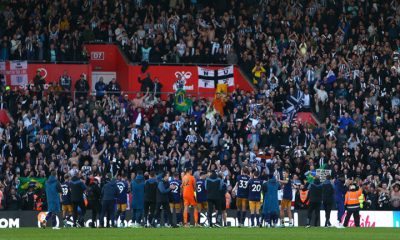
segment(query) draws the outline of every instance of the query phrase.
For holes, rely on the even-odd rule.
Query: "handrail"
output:
[[[226,67],[227,66],[232,66],[229,64],[216,64],[212,63],[208,64],[202,63],[171,63],[155,62],[151,62],[147,65],[152,66],[204,66],[208,67],[217,66],[222,66]],[[141,63],[139,62],[134,62],[130,65],[141,65]],[[234,66],[236,66],[235,64]]]
[[[41,63],[46,64],[89,64],[89,61],[59,61],[51,62],[44,60],[27,60],[28,63],[35,64],[43,64]],[[10,61],[12,61],[11,59]]]

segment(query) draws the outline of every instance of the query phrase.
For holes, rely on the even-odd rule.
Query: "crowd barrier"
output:
[[[0,228],[11,228],[34,227],[40,227],[40,219],[43,219],[45,215],[44,212],[30,211],[0,211]],[[400,211],[361,211],[361,222],[360,220],[361,227],[393,227],[400,228]],[[306,225],[307,214],[307,210],[299,210],[294,212],[294,225],[300,227]],[[233,227],[237,226],[236,215],[236,210],[227,209],[227,225]],[[90,210],[86,212],[84,224],[88,228],[92,222],[90,218],[91,214]],[[132,219],[131,211],[127,211],[125,226],[129,226],[132,224],[131,217]],[[331,216],[331,223],[336,223],[337,211],[332,211]],[[202,212],[200,219],[201,224],[207,223],[206,215]],[[320,211],[321,219],[321,226],[323,226],[325,219],[324,211]],[[60,227],[63,225],[60,215],[57,218],[57,223]],[[351,217],[349,224],[350,227],[354,226],[354,222]],[[246,219],[245,226],[249,226],[249,219]],[[288,219],[285,219],[285,225],[288,225]],[[72,222],[68,222],[68,226],[72,224]],[[98,225],[99,220],[97,220]]]

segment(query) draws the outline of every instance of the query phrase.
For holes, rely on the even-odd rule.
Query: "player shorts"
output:
[[[280,205],[282,209],[290,209],[291,207],[291,202],[292,202],[291,200],[283,199],[282,198],[281,203]]]
[[[126,211],[127,207],[127,204],[117,204],[117,210],[122,211]]]
[[[207,211],[208,207],[208,202],[201,202],[197,203],[198,208],[201,209],[206,209]]]
[[[239,196],[236,200],[236,203],[237,209],[241,210],[239,209],[247,208],[248,203],[248,199],[246,198],[239,198]]]
[[[197,203],[195,199],[194,195],[192,196],[183,196],[184,204],[184,206],[197,206]]]
[[[73,208],[71,204],[62,204],[62,211],[65,212],[72,213],[73,212]]]
[[[250,212],[254,212],[258,211],[261,207],[261,202],[259,201],[249,201],[249,206]]]
[[[170,209],[181,209],[182,208],[182,204],[180,203],[169,203],[170,207]]]

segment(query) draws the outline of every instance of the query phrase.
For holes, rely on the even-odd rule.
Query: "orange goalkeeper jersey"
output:
[[[193,197],[194,195],[195,190],[195,186],[196,182],[194,177],[191,175],[185,175],[182,180],[182,189],[183,197]]]

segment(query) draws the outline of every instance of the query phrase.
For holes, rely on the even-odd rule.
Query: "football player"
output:
[[[246,216],[248,201],[249,192],[248,187],[248,183],[250,179],[249,175],[249,171],[248,168],[243,168],[240,175],[237,177],[237,181],[233,192],[235,192],[237,197],[236,196],[237,216],[238,226],[241,227],[245,224],[244,223]]]
[[[64,227],[67,227],[67,223],[70,216],[72,216],[73,210],[71,199],[70,182],[70,178],[69,174],[65,174],[64,177],[64,182],[61,184],[62,194],[61,198],[62,210],[63,219]]]
[[[195,196],[196,181],[194,177],[192,175],[192,170],[191,168],[187,168],[185,172],[185,175],[182,180],[182,189],[184,205],[184,214],[183,219],[184,217],[184,223],[185,227],[188,227],[188,210],[191,205],[194,209],[194,221],[196,226],[197,226],[198,218],[198,211],[197,204]]]
[[[176,221],[177,225],[181,225],[183,220],[182,209],[181,194],[181,190],[180,185],[181,187],[182,183],[180,179],[180,174],[176,171],[173,176],[173,178],[170,182],[170,185],[176,186],[175,187],[170,193],[170,209],[173,216],[173,214],[175,210]]]
[[[199,178],[196,182],[196,197],[199,214],[198,220],[200,221],[200,215],[203,209],[206,213],[208,209],[207,197],[207,193],[205,187],[205,183],[207,175],[205,172],[201,172]]]
[[[124,177],[122,175],[118,175],[117,179],[117,185],[119,192],[119,193],[117,201],[117,210],[116,221],[118,221],[118,217],[120,217],[120,227],[125,227],[125,223],[124,223],[126,215],[127,204],[128,198],[127,196],[128,192],[128,184]]]
[[[251,217],[251,227],[255,227],[254,217],[255,219],[256,217],[257,226],[261,225],[260,224],[260,220],[259,215],[261,204],[261,199],[262,183],[263,183],[261,179],[259,179],[259,173],[260,172],[256,171],[253,174],[253,178],[250,179],[248,183],[249,191],[249,205]]]

